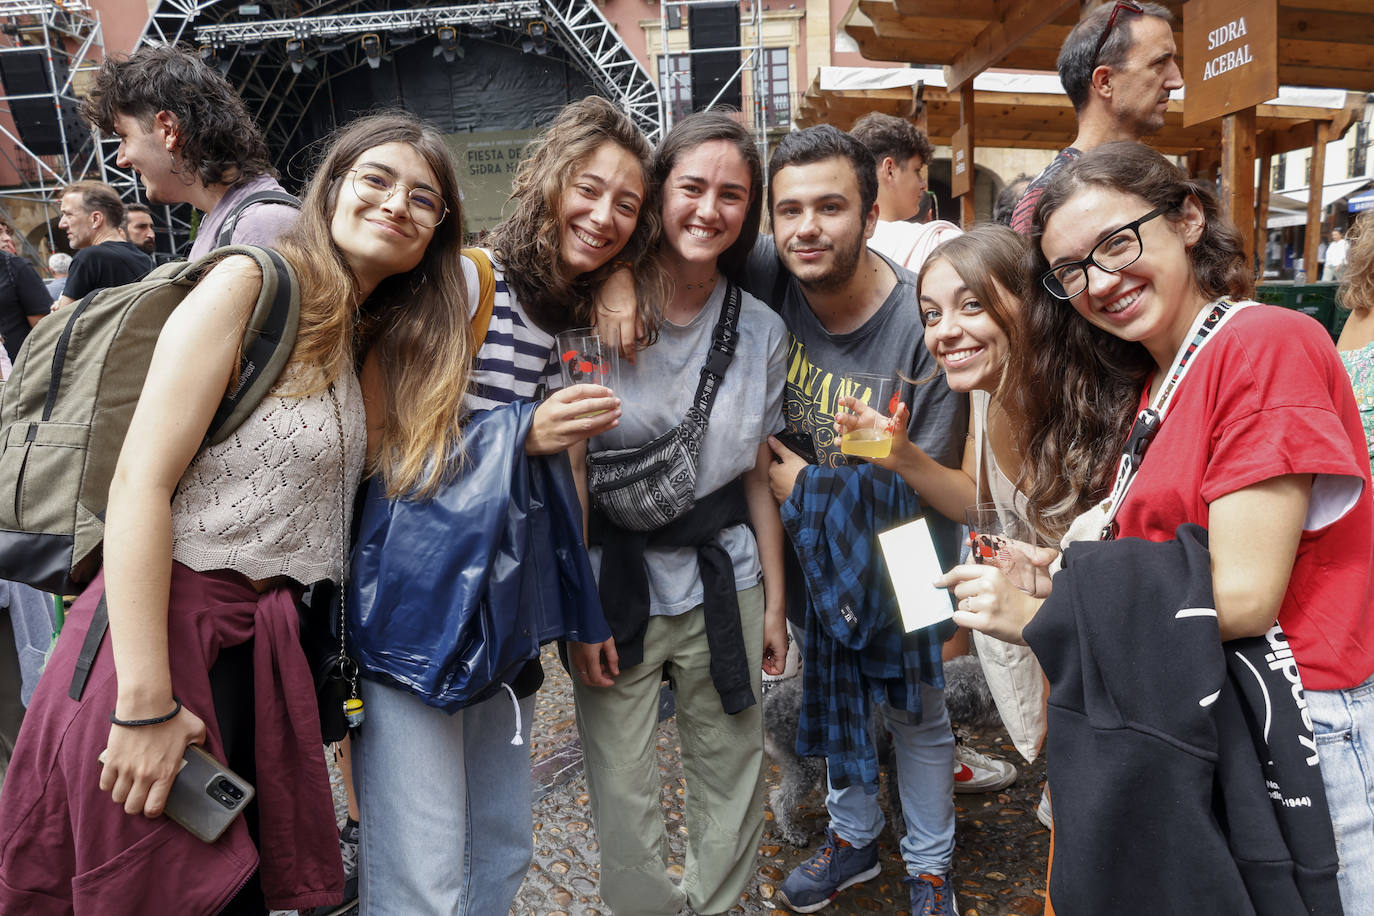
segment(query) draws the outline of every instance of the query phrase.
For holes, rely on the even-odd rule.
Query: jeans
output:
[[[1323,780],[1335,833],[1339,862],[1338,883],[1346,916],[1374,912],[1374,676],[1359,686],[1345,690],[1325,691],[1306,690],[1306,698],[1314,729]]]
[[[363,679],[361,686],[367,721],[354,737],[353,768],[360,809],[360,908],[362,916],[421,913],[490,916],[508,913],[532,859],[532,825],[529,738],[534,696],[519,701],[522,744],[510,744],[515,731],[515,707],[507,691],[450,715],[403,691]]]
[[[955,817],[953,798],[953,768],[955,743],[941,689],[921,684],[922,717],[919,723],[912,723],[913,715],[884,705],[882,710],[893,739],[900,798],[907,830],[899,845],[908,873],[946,875],[950,872],[954,847]],[[867,846],[876,840],[885,823],[877,794],[868,794],[863,785],[855,784],[841,790],[830,786],[826,800],[831,828],[839,837],[856,846]]]

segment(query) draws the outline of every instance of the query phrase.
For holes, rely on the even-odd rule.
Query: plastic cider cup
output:
[[[864,424],[848,430],[841,437],[841,453],[866,458],[885,458],[890,454],[893,437],[891,417],[896,410],[900,398],[895,377],[853,372],[840,377],[838,396],[852,397],[874,410]],[[846,412],[860,416],[858,411],[846,408]]]
[[[592,328],[578,328],[560,332],[555,339],[556,353],[564,388],[579,384],[596,384],[615,390],[618,384],[620,363],[618,340],[604,339],[597,330]],[[594,417],[607,411],[600,410],[581,415],[585,417]]]

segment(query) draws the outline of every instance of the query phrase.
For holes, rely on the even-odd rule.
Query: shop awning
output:
[[[1374,209],[1374,190],[1359,193],[1347,199],[1347,210],[1350,212],[1359,212]]]
[[[1321,187],[1321,205],[1323,209],[1357,191],[1361,191],[1372,183],[1370,178],[1364,177],[1328,183]],[[1310,188],[1304,188],[1295,189],[1284,189],[1281,193],[1285,196],[1301,203],[1306,204],[1309,199]]]

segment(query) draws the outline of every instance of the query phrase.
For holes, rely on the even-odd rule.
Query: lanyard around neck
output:
[[[1222,299],[1199,313],[1173,362],[1173,367],[1150,406],[1140,411],[1133,424],[1119,462],[1113,487],[1109,495],[1098,507],[1106,513],[1100,540],[1109,540],[1115,537],[1117,527],[1114,519],[1128,492],[1150,444],[1158,433],[1175,394],[1193,363],[1193,359],[1203,346],[1237,311],[1253,303]]]

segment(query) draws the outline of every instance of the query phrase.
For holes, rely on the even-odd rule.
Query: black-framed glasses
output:
[[[1118,272],[1138,260],[1144,251],[1139,229],[1143,224],[1169,211],[1171,206],[1161,206],[1151,211],[1138,219],[1115,230],[1094,246],[1085,259],[1055,266],[1041,276],[1041,284],[1054,297],[1065,300],[1070,300],[1085,290],[1088,284],[1087,267],[1093,266],[1110,273]]]
[[[387,172],[361,165],[349,170],[354,193],[362,200],[369,204],[380,205],[389,200],[398,189],[405,189],[411,219],[418,225],[430,228],[438,227],[446,215],[447,207],[442,198],[437,192],[426,188],[411,188],[397,181]]]
[[[1092,60],[1093,67],[1097,66],[1097,61],[1103,47],[1111,33],[1118,16],[1123,10],[1143,15],[1146,11],[1134,0],[1116,0],[1114,7],[1108,18],[1106,26],[1097,43]]]

